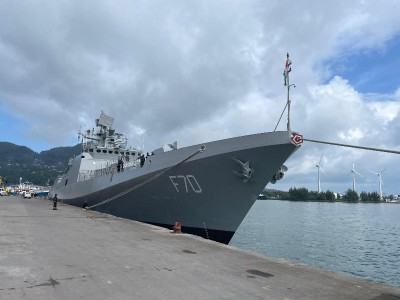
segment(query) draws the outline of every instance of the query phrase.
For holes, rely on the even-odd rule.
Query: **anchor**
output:
[[[241,166],[242,170],[241,170],[242,172],[233,171],[235,175],[236,175],[241,178],[243,178],[243,183],[247,183],[250,180],[254,173],[254,169],[250,167],[250,161],[248,161],[244,163],[240,160],[234,157],[232,159],[239,165]]]

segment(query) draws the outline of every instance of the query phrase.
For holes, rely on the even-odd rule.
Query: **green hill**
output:
[[[0,176],[10,184],[16,184],[20,182],[21,177],[23,182],[28,181],[34,184],[40,185],[53,184],[55,178],[59,175],[63,173],[67,166],[68,160],[75,155],[80,154],[81,145],[77,145],[73,147],[59,147],[38,153],[25,146],[21,146],[6,142],[0,142]]]

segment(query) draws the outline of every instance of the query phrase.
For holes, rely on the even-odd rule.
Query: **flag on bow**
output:
[[[288,83],[288,77],[289,73],[291,70],[291,63],[292,63],[290,59],[289,60],[289,55],[287,52],[287,58],[285,64],[285,68],[283,73],[284,79],[284,85],[286,86]]]

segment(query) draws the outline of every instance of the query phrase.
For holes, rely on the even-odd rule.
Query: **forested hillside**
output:
[[[73,147],[59,147],[38,153],[25,146],[21,146],[6,142],[0,142],[0,176],[10,184],[15,184],[19,183],[21,177],[23,182],[28,181],[34,184],[41,185],[53,184],[55,178],[66,169],[69,158],[80,153],[80,144]]]

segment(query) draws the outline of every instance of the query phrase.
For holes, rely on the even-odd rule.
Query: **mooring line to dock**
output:
[[[317,143],[332,145],[344,147],[360,149],[374,151],[390,153],[396,154],[400,154],[400,151],[386,149],[369,147],[352,145],[346,144],[336,143],[332,142],[322,141],[317,140],[309,139],[303,137],[303,141],[305,141]]]
[[[171,169],[179,165],[205,150],[205,146],[201,146],[198,150],[191,154],[174,165],[171,166],[158,173],[144,181],[120,193],[107,199],[100,202],[91,206],[88,206],[84,209],[88,210],[99,206],[110,202],[134,190],[154,180],[162,175]]]

